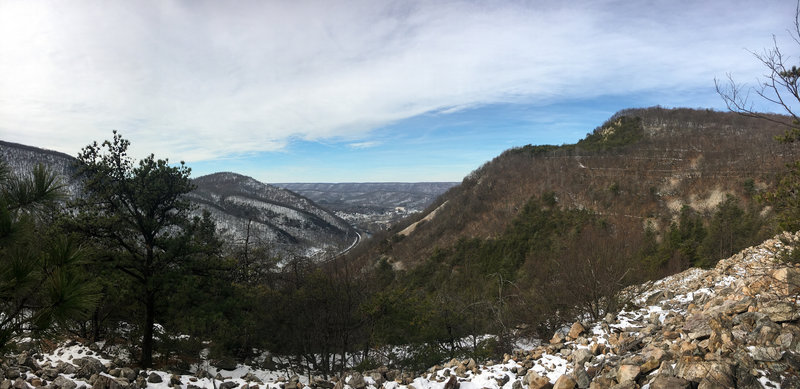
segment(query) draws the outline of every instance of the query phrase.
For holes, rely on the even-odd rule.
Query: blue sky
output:
[[[172,161],[185,160],[197,175],[231,170],[268,182],[316,182],[457,181],[507,148],[529,144],[574,143],[619,109],[646,106],[725,108],[714,90],[714,78],[732,77],[752,84],[764,71],[750,53],[772,45],[772,34],[794,60],[798,51],[788,34],[796,4],[791,1],[482,1],[466,0],[418,1],[157,1],[115,2],[79,0],[71,2],[0,0],[0,139],[53,149],[74,155],[90,141],[108,139],[115,128],[132,141],[134,157],[152,153]]]

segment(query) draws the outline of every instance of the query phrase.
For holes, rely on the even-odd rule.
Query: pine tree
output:
[[[55,175],[40,165],[27,175],[17,176],[10,173],[6,164],[0,162],[0,349],[9,346],[15,337],[27,329],[40,332],[50,328],[52,324],[87,317],[96,303],[97,296],[92,285],[82,276],[81,267],[85,262],[84,251],[65,234],[55,229],[52,222],[60,213],[60,206],[64,197],[63,187]]]
[[[191,169],[182,162],[172,167],[166,159],[156,159],[152,154],[136,163],[127,153],[130,142],[115,132],[112,140],[99,145],[95,142],[83,149],[79,155],[79,173],[84,183],[85,195],[76,202],[80,227],[103,243],[111,254],[106,257],[115,269],[129,277],[138,288],[139,302],[144,311],[140,365],[144,367],[152,366],[157,302],[169,280],[167,272],[180,270],[197,255],[205,251],[214,250],[216,245],[209,236],[213,237],[213,224],[207,217],[202,220],[191,217],[192,205],[184,195],[194,189],[190,176]]]

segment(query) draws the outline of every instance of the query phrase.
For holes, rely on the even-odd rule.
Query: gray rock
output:
[[[367,385],[362,375],[358,372],[354,372],[351,376],[347,383],[352,387],[356,389],[362,389],[366,388]]]
[[[581,366],[582,367],[576,367],[573,372],[574,379],[578,388],[584,389],[589,388],[591,383],[591,379],[585,369]]]
[[[90,378],[92,375],[101,373],[105,371],[105,368],[101,362],[95,358],[91,357],[75,358],[73,362],[78,365],[78,368],[74,375],[78,378]]]
[[[152,372],[148,375],[147,380],[147,382],[150,383],[161,383],[163,382],[163,378],[158,374],[154,372]]]
[[[21,378],[16,378],[11,386],[11,388],[18,389],[28,389],[28,384]]]
[[[118,382],[110,377],[103,375],[99,375],[92,385],[92,389],[123,389],[124,387]]]
[[[119,377],[125,378],[130,382],[132,382],[137,378],[138,374],[134,369],[127,367],[123,367],[125,368],[121,368],[119,373]]]
[[[783,353],[780,347],[751,346],[747,348],[754,361],[776,362],[782,358]]]
[[[221,389],[233,389],[237,387],[238,386],[237,383],[236,383],[232,381],[227,381],[220,384],[219,384],[218,388]]]
[[[700,339],[709,337],[711,335],[712,331],[709,325],[709,318],[705,315],[701,313],[696,313],[691,315],[687,318],[683,328],[688,334],[690,339]]]
[[[583,367],[585,363],[589,361],[593,358],[593,354],[587,349],[580,348],[576,350],[572,353],[573,357],[573,362],[576,367]]]
[[[732,366],[728,363],[723,361],[704,361],[700,362],[680,361],[676,367],[678,377],[691,381],[699,383],[704,379],[709,379],[716,383],[733,387],[734,385],[734,374]]]
[[[784,301],[770,301],[761,306],[759,310],[762,313],[768,316],[770,320],[777,323],[795,320],[800,317],[800,313],[795,305]]]
[[[75,389],[78,385],[73,381],[63,376],[59,376],[53,380],[52,381],[52,385],[57,388],[62,389]]]
[[[691,388],[691,383],[683,378],[664,376],[657,376],[650,384],[650,389],[687,389]]]

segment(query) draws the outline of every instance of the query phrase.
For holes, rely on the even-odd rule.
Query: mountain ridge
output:
[[[237,192],[244,201],[253,201],[249,197],[256,196],[265,206],[275,208],[272,212],[272,216],[300,222],[298,218],[279,212],[284,211],[293,215],[299,212],[310,216],[304,219],[302,225],[325,233],[310,233],[311,239],[304,237],[303,228],[294,227],[284,228],[280,222],[271,222],[267,220],[258,220],[255,230],[261,236],[253,236],[255,242],[270,246],[280,252],[311,254],[331,250],[337,251],[336,247],[348,248],[357,236],[350,226],[335,215],[315,205],[312,201],[282,189],[259,182],[255,179],[237,174],[242,179],[230,181],[230,184],[242,184],[243,188],[249,188],[274,197],[267,202],[263,195],[248,195],[240,189],[230,188]],[[50,167],[60,178],[65,185],[70,196],[78,196],[81,190],[80,181],[76,178],[77,168],[77,159],[65,153],[11,142],[0,141],[0,156],[9,166],[15,174],[26,174],[40,163]],[[241,240],[247,233],[246,222],[233,215],[228,214],[226,210],[234,210],[238,208],[230,204],[214,204],[214,196],[219,194],[203,190],[203,185],[213,174],[191,179],[199,188],[186,195],[218,218],[219,228],[232,236],[234,241]],[[288,204],[279,204],[286,200]],[[239,213],[242,207],[238,206]]]
[[[509,149],[471,173],[422,212],[398,223],[377,242],[361,248],[362,258],[385,258],[406,268],[424,260],[438,248],[448,248],[460,239],[488,239],[499,235],[532,198],[552,191],[560,208],[585,209],[620,223],[648,223],[661,232],[676,220],[685,205],[700,213],[707,212],[731,195],[745,205],[756,204],[754,195],[774,185],[777,173],[784,172],[786,164],[797,159],[800,154],[794,146],[775,142],[774,137],[785,132],[781,126],[729,113],[681,108],[676,109],[652,108],[622,110],[587,135],[585,139],[571,145],[528,145]],[[401,238],[395,234],[437,210],[436,216],[417,226],[413,233]],[[624,139],[620,144],[609,144]],[[788,118],[776,115],[779,120]]]

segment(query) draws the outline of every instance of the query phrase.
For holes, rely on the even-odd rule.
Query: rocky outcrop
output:
[[[782,260],[789,254],[790,246],[800,241],[800,235],[785,233],[758,246],[749,248],[730,258],[720,261],[714,269],[692,269],[661,280],[626,289],[622,296],[630,301],[625,310],[595,323],[577,323],[554,334],[549,344],[527,351],[517,351],[505,359],[515,361],[522,370],[547,365],[542,359],[559,359],[568,364],[559,377],[557,369],[544,369],[551,379],[546,383],[558,386],[559,382],[570,382],[565,387],[590,388],[730,388],[734,387],[759,388],[763,386],[800,387],[800,333],[798,293],[800,289],[800,267]],[[539,372],[529,373],[520,382],[530,388],[544,387]]]

